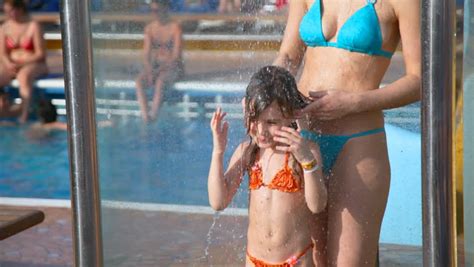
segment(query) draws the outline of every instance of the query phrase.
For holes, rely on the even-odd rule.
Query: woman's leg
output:
[[[136,89],[137,99],[140,107],[142,119],[146,124],[149,120],[148,113],[148,108],[146,94],[145,89],[144,87],[148,85],[146,74],[142,72],[138,76],[136,80]]]
[[[375,266],[380,230],[387,200],[390,182],[390,169],[385,134],[381,133],[348,140],[333,169],[333,175],[329,179],[328,220],[328,241],[327,246],[329,266],[342,266],[346,267]]]
[[[19,119],[20,123],[25,123],[28,118],[28,114],[31,102],[33,88],[33,84],[34,80],[43,75],[47,74],[48,70],[45,63],[31,63],[22,67],[18,72],[17,77],[16,77],[19,83],[19,90],[22,101],[22,108],[21,113]]]

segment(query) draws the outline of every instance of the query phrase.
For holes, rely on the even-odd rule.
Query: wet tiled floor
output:
[[[105,266],[242,266],[245,255],[245,232],[247,221],[246,216],[237,216],[197,214],[174,212],[132,210],[104,208],[102,212]],[[67,208],[39,208],[47,214],[44,222],[17,235],[0,242],[0,267],[43,267],[72,266],[73,252],[72,246],[71,211]],[[381,244],[380,251],[381,266],[422,266],[422,252],[420,248],[404,246]]]

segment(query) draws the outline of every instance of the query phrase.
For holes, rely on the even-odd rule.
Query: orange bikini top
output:
[[[295,177],[292,169],[288,166],[289,153],[285,153],[285,164],[283,168],[277,172],[269,184],[264,184],[263,180],[263,176],[262,169],[258,161],[258,156],[256,162],[249,171],[249,189],[254,190],[258,189],[263,186],[268,188],[272,190],[278,190],[284,192],[296,192],[301,189],[299,181]]]

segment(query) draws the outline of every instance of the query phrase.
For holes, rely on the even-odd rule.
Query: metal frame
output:
[[[423,223],[424,266],[452,266],[454,257],[452,203],[452,108],[454,76],[454,35],[455,7],[454,0],[422,0],[422,43],[423,47],[422,84],[422,137]],[[94,90],[89,5],[89,0],[64,0],[61,15],[63,43],[66,93],[68,120],[70,158],[71,168],[71,197],[73,210],[75,259],[75,266],[103,266],[98,175],[97,146],[96,142]]]
[[[452,132],[453,122],[452,118],[454,86],[454,62],[455,4],[454,0],[422,0],[422,94],[422,183],[423,209],[423,258],[424,266],[454,266],[454,246],[453,242],[452,175],[453,160],[452,155]]]
[[[74,249],[75,257],[75,266],[82,266],[87,267],[103,265],[101,230],[100,201],[98,175],[98,167],[95,119],[95,92],[94,88],[91,35],[89,5],[89,0],[62,0],[61,20],[63,41],[63,53],[65,80],[65,91],[68,126],[68,137],[70,161],[71,197],[73,216]]]

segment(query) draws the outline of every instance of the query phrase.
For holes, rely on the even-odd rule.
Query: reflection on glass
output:
[[[464,128],[463,140],[464,158],[464,171],[463,176],[464,188],[463,192],[464,202],[464,260],[465,266],[474,266],[474,232],[472,226],[474,223],[474,205],[472,200],[474,196],[472,190],[474,187],[474,171],[473,167],[474,157],[474,120],[471,118],[474,113],[474,48],[473,44],[474,36],[474,27],[472,17],[474,13],[473,4],[471,0],[464,1],[464,34],[463,77],[464,79],[463,84]]]
[[[260,67],[271,64],[276,56],[275,50],[267,51],[269,43],[281,37],[281,23],[247,15],[245,23],[234,21],[238,14],[227,13],[224,22],[221,17],[209,19],[209,14],[183,13],[188,12],[218,12],[218,1],[170,1],[170,14],[162,1],[105,1],[101,4],[106,14],[93,14],[94,60],[97,112],[98,120],[112,121],[112,127],[98,128],[101,193],[103,200],[103,230],[105,261],[107,266],[128,266],[181,264],[198,266],[244,264],[246,257],[249,193],[248,189],[249,177],[245,176],[233,200],[223,213],[215,213],[209,206],[207,180],[212,151],[212,135],[208,125],[213,112],[220,105],[227,113],[226,119],[229,123],[229,139],[223,161],[227,162],[240,143],[248,141],[243,116],[241,101],[250,78]],[[391,189],[382,227],[380,255],[387,262],[390,258],[389,251],[409,247],[418,254],[421,243],[421,204],[419,103],[385,112],[388,149],[392,169]],[[393,82],[404,73],[401,57],[395,55],[383,84]],[[260,15],[271,10],[285,10],[270,1],[265,1],[265,8]],[[291,250],[291,256],[305,251],[304,247]],[[242,1],[243,6],[252,1]]]
[[[153,14],[154,19],[144,28],[144,52],[143,69],[136,79],[137,98],[140,105],[141,114],[142,118],[145,123],[156,120],[162,99],[163,89],[167,85],[171,84],[183,75],[182,48],[182,32],[179,24],[172,21],[169,15],[169,5],[168,1],[158,0],[152,0],[150,4],[150,9]],[[150,87],[153,89],[151,110],[148,110],[148,102],[145,89]]]

